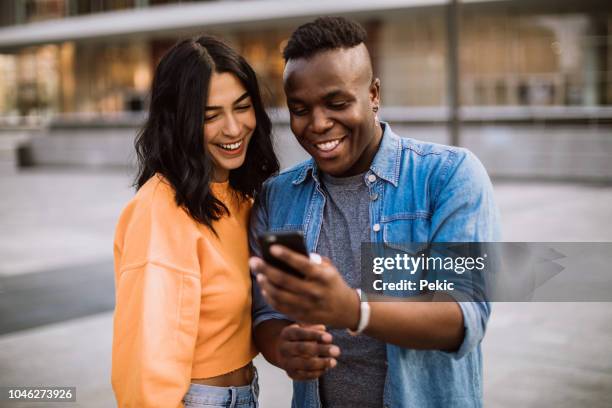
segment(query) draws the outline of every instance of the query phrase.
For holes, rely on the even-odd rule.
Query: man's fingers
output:
[[[338,346],[331,344],[332,336],[325,331],[325,326],[319,324],[309,325],[303,324],[293,324],[284,328],[281,334],[280,353],[285,361],[283,365],[289,376],[295,380],[307,380],[319,378],[328,369],[335,367],[338,364],[336,359],[340,354],[340,350]]]
[[[324,374],[328,370],[333,368],[337,366],[337,359],[332,358],[322,360],[323,365],[321,369],[317,370],[318,369],[308,369],[298,368],[289,370],[288,373],[291,378],[295,380],[310,380],[318,378]]]
[[[326,326],[322,324],[313,324],[298,322],[299,327],[310,330],[320,331],[321,332],[326,332]]]
[[[321,264],[322,262],[322,256],[316,253],[310,253],[309,255],[309,259],[312,263],[317,264]]]
[[[315,278],[313,264],[307,256],[291,250],[281,245],[275,244],[270,247],[270,254],[277,258],[281,259],[286,263],[296,269],[302,272],[308,278]]]
[[[321,344],[313,342],[292,341],[294,342],[286,342],[281,345],[280,350],[281,354],[290,358],[297,356],[304,358],[333,358],[338,357],[341,353],[340,349],[338,346],[331,344]]]
[[[289,354],[310,357],[314,356],[325,357],[338,357],[340,354],[340,349],[338,346],[331,344],[321,344],[313,342],[290,342],[287,350]]]
[[[302,279],[283,271],[268,264],[260,258],[253,257],[249,260],[249,264],[252,269],[257,272],[257,277],[261,274],[265,276],[271,283],[288,291],[299,294],[304,293],[308,293],[307,283]]]
[[[324,265],[333,265],[333,263],[330,258],[326,257],[327,256],[322,256],[322,262],[320,262]]]
[[[310,341],[324,343],[330,343],[332,339],[332,335],[324,331],[324,325],[304,325],[292,324],[292,325],[285,327],[281,333],[281,336],[285,339],[291,341]],[[318,330],[319,326],[323,328],[323,330]]]
[[[273,284],[266,278],[259,275],[258,276],[257,280],[265,297],[270,302],[271,300],[271,306],[275,307],[278,311],[283,312],[288,308],[292,309],[298,307],[303,304],[302,298],[295,294]]]
[[[300,370],[305,371],[323,371],[337,364],[336,360],[332,358],[312,358],[294,357],[287,360],[287,368],[291,371],[296,371]]]

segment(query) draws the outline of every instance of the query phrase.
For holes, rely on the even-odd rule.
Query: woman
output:
[[[245,60],[224,43],[211,36],[178,42],[160,61],[153,79],[149,117],[136,142],[138,160],[137,193],[120,215],[115,238],[116,307],[115,311],[112,365],[112,383],[119,407],[207,407],[220,406],[253,407],[257,406],[257,375],[251,362],[256,353],[251,334],[251,283],[248,265],[247,223],[253,196],[269,176],[279,169],[270,138],[271,123],[264,110],[255,73]]]

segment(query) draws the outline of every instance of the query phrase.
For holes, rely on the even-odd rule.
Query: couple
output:
[[[487,302],[368,302],[357,289],[360,282],[360,246],[362,242],[451,242],[494,241],[498,234],[497,214],[488,177],[480,162],[466,150],[401,138],[378,118],[380,81],[373,75],[364,28],[345,18],[325,17],[303,25],[292,34],[283,53],[285,60],[284,84],[292,132],[312,158],[267,180],[279,170],[270,139],[271,123],[264,110],[254,72],[244,59],[220,41],[206,36],[178,43],[161,59],[153,81],[149,119],[136,143],[139,159],[138,192],[121,214],[115,240],[116,305],[114,324],[112,383],[120,407],[257,407],[257,372],[251,361],[259,353],[294,379],[293,407],[477,407],[482,405],[482,367],[480,347],[490,310]],[[281,246],[272,246],[270,252],[304,274],[306,279],[295,278],[262,261],[257,237],[263,233],[302,230],[309,251],[322,255],[306,257]]]

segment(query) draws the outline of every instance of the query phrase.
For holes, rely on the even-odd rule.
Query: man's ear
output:
[[[380,79],[378,78],[373,78],[369,88],[370,100],[372,106],[379,106],[380,104]]]

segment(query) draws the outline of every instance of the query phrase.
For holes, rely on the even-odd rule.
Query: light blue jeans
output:
[[[259,408],[258,399],[259,391],[257,370],[254,366],[254,376],[250,385],[234,387],[221,387],[195,384],[191,384],[189,389],[183,399],[185,408]]]

